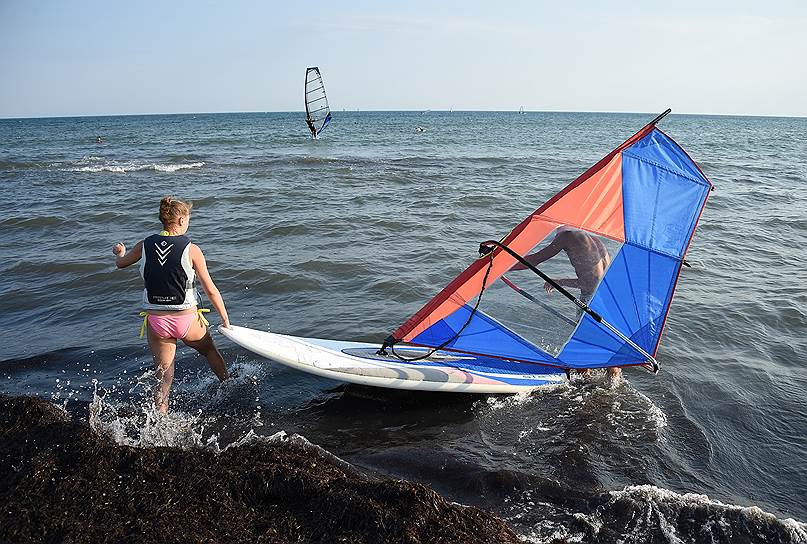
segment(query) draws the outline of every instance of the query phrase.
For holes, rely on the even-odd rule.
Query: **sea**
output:
[[[596,375],[520,396],[426,395],[356,388],[289,369],[250,353],[213,332],[234,377],[222,385],[191,348],[179,348],[170,416],[157,419],[151,406],[152,362],[145,341],[139,338],[141,283],[136,266],[116,270],[111,247],[120,240],[129,247],[158,230],[158,200],[168,194],[194,202],[189,235],[205,254],[211,275],[223,296],[233,324],[293,335],[380,342],[476,258],[479,241],[504,237],[516,224],[656,115],[604,113],[413,111],[334,111],[332,124],[313,142],[300,112],[0,119],[0,393],[47,398],[117,442],[138,447],[225,448],[250,436],[296,435],[371,473],[425,483],[454,502],[493,511],[528,542],[607,540],[617,542],[807,542],[807,118],[668,115],[659,126],[687,150],[715,186],[689,250],[658,353],[662,369],[657,375],[633,367],[616,383]]]

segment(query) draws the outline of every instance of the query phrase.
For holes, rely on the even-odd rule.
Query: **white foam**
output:
[[[578,528],[568,522],[554,520],[556,511],[552,504],[537,503],[547,508],[543,515],[537,517],[528,490],[517,503],[523,506],[506,519],[520,528],[522,538],[533,543],[599,541],[600,537],[610,542],[616,537],[618,542],[625,544],[636,544],[658,539],[654,535],[660,532],[663,541],[672,544],[682,544],[690,542],[731,542],[735,539],[743,541],[807,542],[807,525],[791,518],[781,519],[755,506],[748,507],[726,504],[699,493],[680,493],[650,485],[636,485],[608,493],[609,499],[589,514],[576,512],[573,516],[582,527]],[[696,517],[699,521],[696,526],[692,523]],[[634,505],[626,509],[625,502]]]
[[[104,172],[125,173],[126,169],[121,166],[87,166],[78,168],[68,169],[69,171],[82,172]]]
[[[556,525],[550,528],[552,532],[546,535],[541,535],[537,530],[525,535],[520,535],[525,541],[534,544],[550,544],[560,542],[568,543],[572,544],[577,543],[583,543],[585,538],[584,534],[574,534],[567,529]],[[540,529],[547,530],[542,527]],[[547,521],[546,525],[550,524]]]
[[[525,419],[529,426],[520,432],[518,441],[526,440],[534,431],[545,432],[560,425],[561,431],[567,419],[591,416],[591,410],[597,410],[598,417],[586,419],[587,425],[600,424],[609,434],[627,438],[649,433],[659,441],[662,436],[662,431],[667,425],[667,417],[661,409],[624,379],[611,379],[603,372],[594,372],[588,377],[574,377],[571,383],[566,382],[531,393],[504,397],[492,397],[483,405],[494,418],[512,418],[516,412],[521,416],[530,411],[530,417]]]
[[[784,529],[793,542],[807,542],[807,524],[799,522],[791,518],[781,519],[755,506],[742,506],[727,504],[711,499],[706,494],[690,493],[680,494],[670,490],[647,484],[624,487],[623,491],[610,491],[611,501],[599,509],[606,509],[616,501],[625,499],[647,505],[648,515],[652,514],[668,541],[677,543],[683,542],[676,533],[675,522],[683,508],[707,508],[712,521],[702,526],[702,531],[709,531],[712,526],[730,527],[725,517],[726,513],[739,514],[754,524],[778,525]]]
[[[83,166],[75,168],[69,168],[67,171],[95,173],[100,172],[125,173],[142,171],[175,172],[181,170],[199,168],[204,166],[206,162],[199,162],[176,164],[161,164],[157,163],[143,164],[138,164],[133,162],[122,164],[98,164]]]
[[[522,392],[504,396],[491,396],[486,399],[486,403],[488,407],[494,410],[502,410],[517,406],[523,406],[534,401],[537,395],[548,394],[554,394],[560,391],[569,389],[569,384],[565,382],[561,383],[542,386],[531,392]]]
[[[180,170],[186,169],[201,168],[206,164],[203,162],[194,162],[196,163],[163,165],[157,164],[150,165],[154,170],[164,172],[174,172]]]

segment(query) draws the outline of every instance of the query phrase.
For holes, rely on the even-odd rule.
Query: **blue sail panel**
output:
[[[453,349],[473,353],[479,353],[496,357],[510,358],[542,364],[560,364],[556,359],[485,313],[477,310],[461,334],[446,345],[445,349]],[[436,347],[456,335],[468,321],[473,308],[465,305],[453,313],[429,327],[412,340],[413,344]]]
[[[656,128],[646,136],[622,151],[623,157],[630,156],[661,166],[672,172],[691,179],[706,186],[710,185],[692,159],[668,136]]]
[[[598,324],[590,316],[585,315],[578,326],[574,334],[564,347],[558,357],[563,367],[570,368],[602,368],[612,366],[624,366],[643,363],[645,358],[610,332]]]
[[[324,130],[330,123],[332,119],[331,113],[329,112],[328,112],[323,122],[322,126],[318,129],[317,134],[317,135],[321,134]]]
[[[680,266],[680,260],[629,244],[624,244],[613,260],[591,301],[590,307],[644,350],[652,354],[657,344]],[[639,353],[586,315],[558,357],[564,365],[572,368],[601,367],[642,363],[644,359]]]
[[[659,138],[667,138],[655,131],[622,152],[622,183],[625,241],[652,249],[658,252],[681,258],[691,237],[701,210],[710,189],[709,183],[697,172],[697,168],[683,152],[678,155]],[[670,146],[675,145],[667,141]]]

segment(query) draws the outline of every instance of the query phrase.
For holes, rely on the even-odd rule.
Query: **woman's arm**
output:
[[[224,328],[230,328],[228,316],[223,300],[208,271],[205,258],[200,248],[194,244],[191,243],[190,254],[193,267],[205,293],[212,304],[221,317]]]
[[[113,253],[116,257],[116,265],[118,269],[127,267],[139,261],[142,253],[142,241],[139,241],[127,255],[124,243],[120,242],[113,246]]]

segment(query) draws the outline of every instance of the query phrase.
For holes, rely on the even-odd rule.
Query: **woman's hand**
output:
[[[222,325],[224,328],[228,329],[232,329],[232,327],[228,319],[224,319]]]
[[[138,241],[135,245],[132,250],[131,249],[127,255],[125,246],[121,241],[113,246],[113,254],[117,257],[115,259],[117,268],[124,268],[140,260],[142,253],[142,241]]]

